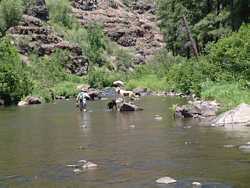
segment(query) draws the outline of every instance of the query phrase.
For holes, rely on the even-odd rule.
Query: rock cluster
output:
[[[164,47],[163,36],[159,28],[156,23],[157,21],[156,15],[154,15],[155,7],[153,3],[147,3],[140,1],[134,3],[131,7],[127,7],[122,1],[118,0],[109,1],[105,0],[99,0],[98,2],[94,3],[94,7],[86,10],[86,1],[78,0],[73,0],[72,6],[74,15],[78,18],[82,25],[86,25],[93,22],[100,23],[104,28],[105,33],[114,41],[122,47],[126,48],[128,47],[134,49],[135,53],[135,57],[134,62],[140,64],[138,63],[143,63],[155,53]]]
[[[74,74],[81,75],[86,74],[88,70],[88,64],[89,64],[88,60],[84,54],[79,46],[66,41],[55,32],[52,28],[48,26],[44,23],[48,18],[49,14],[44,0],[36,0],[34,5],[27,9],[25,15],[23,15],[22,19],[18,26],[13,27],[9,29],[8,34],[10,35],[18,49],[25,63],[30,63],[26,57],[31,53],[35,51],[40,56],[50,55],[58,49],[66,50],[69,51],[68,60],[70,61],[64,62],[65,66],[70,72]]]

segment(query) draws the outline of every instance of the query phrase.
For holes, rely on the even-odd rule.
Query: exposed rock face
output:
[[[47,7],[46,4],[45,0],[36,0],[34,3],[34,5],[26,10],[26,14],[31,16],[36,17],[42,20],[47,21],[49,18],[49,12]]]
[[[82,75],[87,73],[88,69],[88,65],[89,63],[87,57],[83,53],[81,49],[78,45],[66,41],[60,36],[50,27],[46,26],[43,20],[48,20],[48,13],[44,13],[47,11],[45,0],[36,0],[34,5],[25,12],[29,15],[24,15],[21,21],[18,26],[13,27],[9,29],[8,33],[12,38],[19,51],[22,56],[23,62],[25,63],[29,62],[27,57],[30,53],[35,52],[40,56],[50,55],[58,49],[66,50],[69,51],[68,60],[67,62],[62,62],[69,71],[74,74],[78,75]]]
[[[242,104],[240,105],[234,109],[231,110],[224,113],[217,117],[213,123],[214,126],[223,126],[227,127],[238,126],[250,126],[250,105],[246,104]]]
[[[119,111],[121,112],[132,111],[142,111],[143,109],[138,107],[138,106],[128,103],[123,103],[120,107]]]
[[[187,118],[195,118],[215,116],[217,111],[219,107],[219,106],[216,102],[212,101],[193,101],[195,102],[191,102],[187,105],[186,105],[179,107],[176,108],[176,112],[175,113],[176,117]]]
[[[135,63],[143,63],[149,58],[157,51],[164,47],[163,36],[160,31],[156,23],[156,17],[154,14],[155,6],[151,3],[146,3],[142,1],[135,3],[130,7],[125,6],[122,1],[118,0],[109,1],[105,0],[100,0],[94,3],[95,7],[90,10],[88,8],[87,11],[85,5],[87,1],[79,0],[73,0],[72,4],[73,8],[73,11],[75,15],[84,26],[90,23],[95,22],[99,23],[104,26],[104,30],[109,37],[114,41],[115,41],[122,47],[127,47],[135,49]]]

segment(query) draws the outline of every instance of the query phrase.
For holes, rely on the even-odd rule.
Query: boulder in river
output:
[[[19,106],[32,105],[37,104],[41,104],[42,102],[40,98],[39,97],[29,96],[30,97],[26,97],[25,100],[19,102],[18,105]]]
[[[136,94],[134,95],[141,96],[148,96],[149,94],[149,92],[147,88],[138,87],[138,88],[133,89],[133,92]]]
[[[250,105],[246,104],[242,103],[244,104],[242,104],[235,108],[222,114],[216,118],[213,122],[213,125],[216,126],[223,126],[227,127],[236,126],[250,126]]]
[[[178,182],[176,180],[170,177],[163,177],[158,179],[157,178],[156,183],[163,184],[172,184]]]
[[[188,105],[184,105],[180,107],[178,105],[176,108],[175,113],[176,117],[187,118],[198,118],[215,116],[218,109],[219,109],[219,105],[214,101],[190,101]]]
[[[133,104],[128,103],[124,103],[120,106],[120,110],[121,112],[130,111],[141,111],[144,109],[137,107],[139,106],[137,106]]]

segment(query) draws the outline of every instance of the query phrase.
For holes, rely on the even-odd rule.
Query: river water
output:
[[[171,110],[171,106],[182,101],[176,98],[147,97],[138,102],[146,109],[141,112],[122,113],[106,111],[105,107],[106,101],[99,101],[88,103],[89,112],[81,113],[76,109],[73,101],[59,101],[54,104],[47,104],[25,107],[9,107],[0,109],[0,188],[112,188],[160,188],[164,187],[191,188],[191,182],[196,181],[203,183],[202,188],[250,188],[250,154],[243,153],[236,147],[225,147],[225,145],[239,145],[250,141],[250,129],[233,130],[203,126],[198,126],[197,122],[190,120],[174,120]],[[80,160],[88,160],[99,165],[97,169],[88,170],[76,175],[68,165],[73,164]],[[154,180],[164,176],[169,176],[178,180],[176,185],[169,186],[156,184]],[[161,116],[163,120],[155,118]]]

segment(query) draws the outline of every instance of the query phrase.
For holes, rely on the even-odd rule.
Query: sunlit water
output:
[[[225,147],[225,145],[239,145],[250,141],[250,129],[232,130],[221,128],[198,126],[196,122],[188,120],[174,120],[170,107],[182,100],[173,98],[147,97],[138,102],[146,109],[141,112],[121,113],[106,111],[106,101],[97,101],[88,104],[89,111],[84,113],[79,112],[73,101],[59,101],[54,104],[47,104],[35,106],[0,108],[0,188],[99,188],[160,188],[164,187],[189,188],[194,180],[203,183],[202,188],[250,188],[250,154],[241,152],[237,147]],[[98,169],[85,171],[79,174],[73,173],[73,169],[66,166],[82,159],[93,162],[99,165]],[[177,184],[173,186],[155,184],[155,180],[164,176],[169,176],[178,180]],[[161,116],[162,120],[155,118]]]

